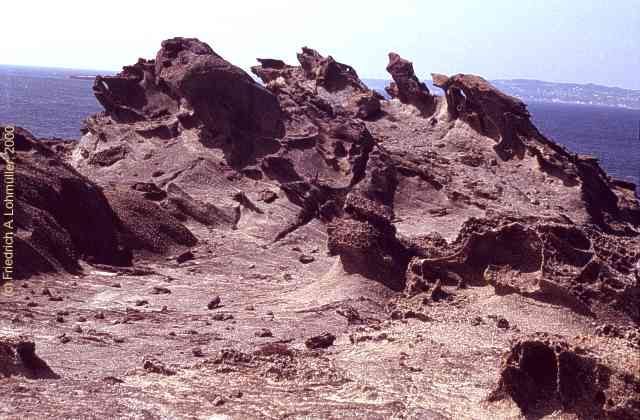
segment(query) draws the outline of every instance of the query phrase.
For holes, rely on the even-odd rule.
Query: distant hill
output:
[[[524,79],[514,79],[512,80],[491,80],[492,84],[504,92],[528,102],[567,103],[596,105],[636,109],[640,109],[640,91],[592,84],[558,83]],[[368,86],[386,95],[383,88],[389,84],[389,80],[379,79],[362,79]],[[436,95],[442,95],[442,90],[434,86],[430,80],[424,80],[428,87]]]

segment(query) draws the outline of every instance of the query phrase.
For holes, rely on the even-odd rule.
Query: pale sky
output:
[[[138,57],[153,58],[163,39],[177,36],[196,37],[210,44],[215,51],[231,62],[246,69],[255,63],[255,57],[281,58],[295,64],[295,53],[303,46],[309,46],[353,66],[363,78],[386,78],[387,52],[394,51],[412,61],[419,76],[428,79],[430,71],[451,74],[461,72],[479,74],[489,79],[508,78],[530,78],[561,82],[592,83],[640,90],[640,0],[544,0],[424,1],[396,0],[392,1],[302,0],[232,1],[94,0],[9,0],[2,3],[0,32],[0,63],[84,69],[118,70],[124,65],[134,64]]]

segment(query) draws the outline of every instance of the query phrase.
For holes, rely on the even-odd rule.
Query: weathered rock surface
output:
[[[577,311],[592,315],[595,310],[602,316],[612,312],[623,312],[636,322],[640,322],[640,296],[635,265],[640,258],[640,241],[636,238],[618,238],[590,227],[581,228],[556,221],[531,219],[527,220],[509,218],[505,219],[482,220],[471,219],[465,223],[458,238],[452,244],[442,246],[436,255],[429,249],[425,249],[422,256],[413,258],[406,278],[411,279],[409,294],[429,290],[429,285],[439,281],[450,285],[469,284],[476,285],[491,284],[498,294],[518,293],[529,297],[551,301],[568,306]]]
[[[630,360],[623,360],[608,348],[607,352],[592,349],[586,350],[582,344],[569,342],[562,336],[543,334],[536,334],[518,341],[507,355],[503,363],[500,379],[497,389],[490,395],[489,400],[497,400],[508,397],[513,399],[524,413],[538,412],[545,414],[559,407],[564,411],[575,413],[579,418],[630,419],[640,417],[640,378],[636,365]]]
[[[13,157],[15,169],[14,186],[10,191],[14,197],[5,196],[5,189],[2,190],[2,199],[11,198],[15,199],[15,256],[14,269],[16,278],[22,278],[43,272],[62,271],[79,272],[78,258],[82,258],[105,264],[127,265],[131,257],[118,240],[120,224],[101,189],[66,163],[51,149],[38,141],[27,131],[18,127],[15,131],[15,153]],[[2,160],[3,169],[8,164]]]
[[[0,379],[15,376],[20,376],[31,379],[56,379],[60,377],[49,367],[45,361],[38,357],[35,351],[35,343],[27,337],[14,334],[8,335],[4,334],[0,336]]]
[[[81,272],[78,260],[83,259],[92,263],[122,266],[130,265],[134,250],[143,248],[155,252],[166,252],[170,247],[193,244],[197,241],[190,232],[156,205],[133,193],[101,188],[63,161],[58,154],[35,138],[27,131],[18,127],[15,131],[16,152],[15,157],[15,187],[12,191],[15,195],[15,278],[25,278],[39,273],[56,272]],[[152,241],[162,242],[162,246],[151,245]]]
[[[40,403],[0,381],[11,407],[31,407],[33,415],[81,417],[99,404],[101,417],[190,418],[198,417],[431,418],[463,419],[572,416],[580,418],[636,418],[638,406],[637,354],[640,286],[640,207],[631,186],[609,178],[594,159],[569,153],[536,130],[522,102],[503,94],[477,75],[433,76],[446,95],[436,98],[417,79],[410,61],[390,55],[393,100],[385,100],[364,86],[354,69],[307,47],[298,54],[299,66],[264,58],[252,70],[265,84],[264,88],[197,39],[165,40],[155,60],[141,60],[118,75],[97,79],[94,89],[106,112],[88,118],[85,135],[72,152],[64,143],[54,152],[31,139],[31,148],[19,153],[25,173],[34,175],[38,189],[23,181],[25,193],[52,185],[54,199],[66,178],[80,179],[95,192],[79,194],[75,222],[96,241],[113,237],[109,250],[122,251],[136,265],[128,270],[95,263],[89,269],[81,259],[113,263],[70,233],[75,226],[44,215],[41,220],[66,235],[56,242],[80,249],[70,259],[78,278],[35,275],[0,306],[0,328],[28,332],[51,345],[39,347],[61,378],[33,391]],[[31,192],[21,201],[57,215]],[[31,243],[33,227],[25,222],[19,233]],[[55,246],[47,248],[46,258],[61,266]],[[87,201],[91,199],[91,223],[85,221]],[[79,386],[91,388],[90,397],[76,393]],[[110,213],[113,226],[103,221],[101,212]]]
[[[422,114],[427,116],[432,114],[435,110],[436,106],[436,98],[430,94],[429,90],[425,84],[419,80],[414,71],[413,64],[409,61],[404,59],[397,54],[393,52],[389,54],[389,63],[386,69],[391,75],[394,81],[385,89],[392,98],[398,98],[402,103],[414,105]]]
[[[137,125],[135,131],[143,137],[174,137],[182,130],[198,127],[206,139],[223,145],[230,161],[236,163],[246,160],[261,147],[259,140],[283,135],[280,109],[275,97],[256,83],[243,71],[224,60],[207,45],[195,39],[175,38],[163,42],[155,60],[139,60],[134,66],[126,66],[118,76],[97,77],[94,84],[95,95],[105,108],[106,116],[117,123],[147,123]],[[95,163],[109,166],[116,162],[115,158],[127,153],[125,146],[120,147],[102,148],[93,152]],[[99,118],[86,125],[88,130],[100,138]],[[99,158],[101,153],[115,156],[107,160]]]

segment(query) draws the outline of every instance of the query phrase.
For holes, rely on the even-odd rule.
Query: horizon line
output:
[[[579,85],[586,86],[590,85],[608,88],[617,89],[640,93],[640,89],[634,89],[625,87],[610,85],[606,85],[592,82],[580,83],[582,82],[564,81],[554,81],[535,78],[517,77],[510,78],[498,78],[486,79],[489,81],[529,81],[546,83]],[[20,67],[59,70],[74,70],[100,72],[107,72],[115,74],[121,72],[122,68],[120,70],[106,69],[82,68],[60,67],[58,66],[42,65],[18,64],[6,63],[0,63],[0,66],[11,67]],[[384,79],[376,77],[369,77],[358,75],[360,79],[372,80],[389,81],[393,80],[391,77]],[[252,73],[243,67],[235,65],[242,69],[250,75],[252,75]],[[430,81],[430,79],[419,79],[422,81]],[[474,73],[465,73],[468,74],[476,74]]]

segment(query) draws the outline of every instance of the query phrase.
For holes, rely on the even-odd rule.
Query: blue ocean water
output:
[[[0,122],[23,126],[39,137],[79,138],[83,119],[103,109],[92,94],[92,80],[71,79],[70,75],[82,75],[111,74],[103,71],[39,68],[0,65]],[[573,152],[597,156],[610,175],[633,182],[640,185],[640,110],[582,105],[550,103],[529,103],[528,107],[537,126],[546,136],[567,147]]]
[[[599,158],[601,164],[611,176],[633,182],[640,186],[640,110],[598,106],[551,103],[529,103],[528,108],[535,124],[544,135],[568,148],[572,152],[591,155]]]
[[[39,137],[56,137],[68,139],[79,138],[83,119],[102,110],[101,106],[92,94],[92,80],[71,79],[70,75],[92,75],[109,73],[99,71],[25,67],[0,65],[0,122],[18,125],[28,129],[35,135]]]

